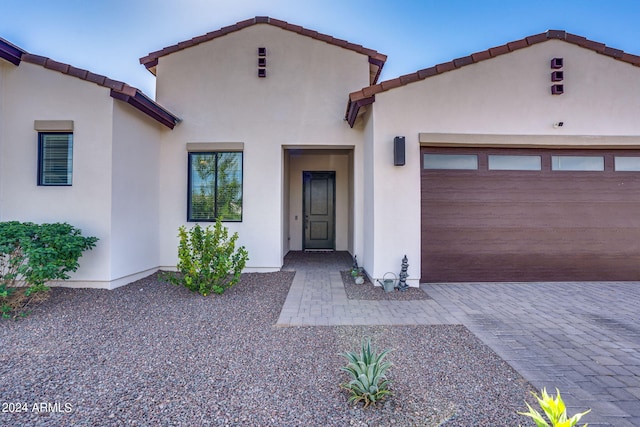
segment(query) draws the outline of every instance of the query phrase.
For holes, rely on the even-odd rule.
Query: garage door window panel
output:
[[[431,170],[478,170],[478,156],[474,154],[424,154],[423,161],[424,169]]]
[[[640,171],[640,157],[627,157],[615,156],[615,172],[635,172]]]
[[[552,171],[604,171],[605,169],[604,156],[552,156]]]
[[[488,166],[489,170],[516,171],[540,171],[542,168],[542,161],[541,156],[523,155],[488,155]]]

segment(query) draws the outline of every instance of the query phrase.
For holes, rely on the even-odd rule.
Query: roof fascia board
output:
[[[166,110],[150,99],[137,89],[134,95],[131,95],[111,88],[110,96],[114,98],[122,101],[130,105],[154,119],[172,130],[180,120],[180,119]]]
[[[2,38],[0,38],[0,58],[4,59],[13,64],[19,66],[22,56],[26,52]]]

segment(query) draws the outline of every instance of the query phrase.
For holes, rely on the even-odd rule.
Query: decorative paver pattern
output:
[[[550,393],[559,388],[571,414],[591,408],[588,420],[591,427],[617,426],[640,426],[640,282],[592,282],[431,284],[422,286],[432,299],[415,301],[374,301],[348,300],[339,271],[350,268],[350,257],[332,254],[323,265],[320,254],[314,254],[308,259],[301,257],[285,265],[284,269],[295,270],[296,274],[278,321],[277,326],[320,325],[384,325],[463,324],[537,388],[546,387]]]
[[[431,297],[447,310],[537,388],[546,387],[549,392],[559,388],[569,408],[569,414],[592,408],[589,418],[589,426],[640,426],[640,282],[556,282],[551,283],[500,283],[427,285],[423,287]]]

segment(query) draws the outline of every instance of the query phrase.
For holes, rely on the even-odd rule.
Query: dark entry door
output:
[[[304,236],[303,249],[335,249],[335,171],[323,172],[313,172],[305,171],[303,174],[303,204],[304,226]]]

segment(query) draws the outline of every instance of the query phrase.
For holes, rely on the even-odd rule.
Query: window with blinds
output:
[[[72,185],[72,167],[73,137],[73,133],[59,133],[39,132],[38,157],[38,185],[47,186],[68,186]]]
[[[188,221],[215,221],[218,217],[223,221],[242,221],[242,159],[243,152],[190,152],[189,157],[188,198]]]

